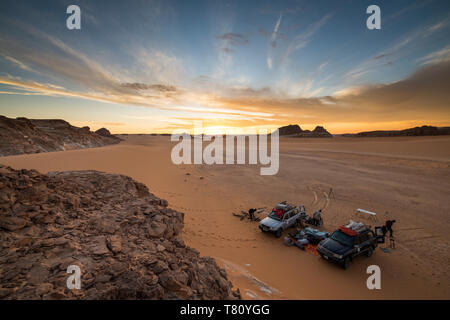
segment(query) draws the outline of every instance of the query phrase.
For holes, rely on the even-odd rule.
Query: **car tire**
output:
[[[350,258],[348,257],[347,256],[344,260],[343,265],[344,270],[347,270],[349,266],[350,262]]]
[[[366,256],[368,257],[372,256],[373,252],[373,248],[371,247],[370,246],[366,252]]]
[[[280,228],[276,231],[275,236],[278,238],[280,238],[282,234],[282,230],[283,232],[282,228]]]

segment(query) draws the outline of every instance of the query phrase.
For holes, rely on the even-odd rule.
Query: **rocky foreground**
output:
[[[44,175],[34,170],[16,170],[0,165],[0,299],[231,299],[240,298],[239,292],[232,291],[232,285],[227,279],[226,272],[218,267],[214,259],[200,256],[196,250],[186,246],[182,240],[183,214],[167,207],[167,201],[158,198],[149,192],[146,186],[125,176],[92,171],[57,172]],[[81,271],[81,289],[67,289],[68,265],[77,265]]]
[[[107,145],[119,143],[121,139],[113,135],[105,128],[100,129],[95,132],[91,132],[89,127],[85,127],[79,128],[71,125],[67,122],[63,120],[54,120],[18,118],[14,119],[0,116],[0,156],[57,151],[105,146]]]

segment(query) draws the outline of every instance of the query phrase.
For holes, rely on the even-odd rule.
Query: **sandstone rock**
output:
[[[102,136],[110,137],[111,135],[110,131],[109,130],[105,128],[102,128],[97,130],[96,129],[95,133]]]
[[[148,231],[148,235],[151,237],[155,238],[159,238],[163,235],[167,228],[167,227],[165,224],[157,222],[152,222]]]
[[[39,296],[41,296],[45,294],[47,294],[51,291],[52,291],[54,287],[53,286],[51,283],[40,283],[36,290],[36,294]]]
[[[120,237],[120,236],[115,235],[117,236],[111,236],[108,241],[108,248],[115,253],[118,253],[122,251],[122,241]]]
[[[106,237],[104,236],[96,236],[91,240],[90,251],[95,255],[103,255],[109,253],[106,242]]]
[[[425,136],[446,135],[450,135],[450,127],[443,127],[425,126],[420,127],[416,127],[402,130],[385,130],[387,131],[380,130],[376,131],[362,132],[355,134],[348,134],[345,136],[368,137],[383,137],[406,136]]]
[[[231,291],[232,285],[227,279],[226,271],[220,269],[212,258],[201,257],[197,250],[187,247],[181,236],[184,214],[165,207],[168,203],[152,195],[146,186],[124,176],[91,171],[55,172],[44,175],[28,170],[15,170],[0,165],[0,184],[6,187],[2,191],[8,201],[0,210],[0,245],[3,251],[0,255],[0,298],[11,299],[239,299],[241,294]],[[79,266],[81,274],[81,290],[69,290],[65,284],[69,276],[68,266]],[[64,127],[65,123],[53,123]]]
[[[281,127],[277,130],[279,130],[279,135],[282,136],[288,136],[300,138],[331,138],[333,137],[324,127],[320,126],[316,126],[316,127],[313,131],[307,130],[303,130],[297,125],[290,125],[282,127]]]
[[[90,131],[89,127],[78,128],[70,125],[69,123],[63,120],[49,120],[18,118],[14,119],[0,116],[0,156],[28,153],[34,153],[56,151],[60,151],[68,149],[73,149],[97,147],[119,143],[121,139],[112,135],[102,135],[96,134]]]
[[[26,226],[27,220],[17,217],[5,217],[1,219],[0,220],[0,227],[10,231],[15,231],[23,228]]]
[[[287,125],[289,126],[284,126],[279,128],[279,134],[280,136],[293,135],[300,133],[304,132],[303,131],[298,125]]]

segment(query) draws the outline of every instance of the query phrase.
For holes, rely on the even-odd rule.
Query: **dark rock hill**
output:
[[[313,131],[307,130],[302,130],[299,125],[290,125],[282,127],[278,128],[280,136],[288,136],[302,138],[331,138],[333,137],[324,127],[320,126],[316,126],[316,127]]]
[[[425,136],[446,135],[450,135],[450,127],[443,127],[425,126],[420,127],[416,127],[402,130],[377,131],[361,132],[354,135],[354,136],[359,137],[384,137],[407,136]]]
[[[57,151],[105,146],[107,145],[119,143],[121,139],[112,135],[105,136],[90,131],[89,127],[78,128],[63,120],[51,119],[48,120],[20,118],[12,119],[4,116],[0,116],[0,156]]]
[[[279,130],[279,134],[280,136],[293,135],[303,132],[299,125],[295,124],[297,125],[290,125],[281,127],[277,130]]]

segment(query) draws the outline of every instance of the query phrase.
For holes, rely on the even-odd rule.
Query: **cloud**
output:
[[[235,46],[245,45],[249,43],[249,41],[247,37],[241,34],[228,32],[230,33],[225,33],[217,37],[220,39],[226,41],[227,44]]]
[[[234,53],[235,51],[234,50],[227,47],[223,48],[222,47],[223,52],[227,53],[228,54]]]
[[[282,14],[280,12],[280,15],[276,23],[273,31],[271,36],[270,43],[270,44],[272,47],[276,47],[276,40],[278,35],[278,31],[281,23],[282,18]]]
[[[177,83],[181,81],[185,78],[185,69],[182,61],[173,54],[169,52],[164,52],[160,50],[152,49],[148,50],[144,48],[136,48],[132,51],[136,52],[135,56],[137,67],[133,74],[133,78],[137,76],[147,79],[151,79],[155,82],[162,83]]]
[[[442,49],[431,53],[417,60],[423,65],[429,64],[433,64],[450,61],[450,46],[447,46]]]
[[[407,121],[416,121],[417,125],[441,121],[448,118],[448,112],[450,104],[450,93],[447,86],[450,81],[450,61],[433,64],[427,64],[405,79],[396,82],[348,89],[333,96],[289,98],[282,92],[277,92],[270,88],[255,89],[250,87],[232,88],[213,94],[206,92],[184,92],[174,98],[145,97],[135,90],[125,94],[110,95],[103,92],[85,93],[72,91],[55,86],[6,77],[0,77],[0,83],[29,93],[53,96],[66,96],[127,105],[135,105],[179,111],[191,114],[190,119],[202,118],[207,119],[209,124],[225,123],[231,126],[241,126],[260,125],[276,127],[294,121],[304,125],[325,124],[330,128],[340,128],[347,131],[354,131],[351,124],[370,123],[403,123]],[[309,90],[306,82],[303,89]],[[346,127],[342,128],[344,122]]]
[[[363,61],[353,69],[347,72],[347,73],[344,77],[344,81],[348,84],[359,79],[373,70],[379,70],[380,67],[384,65],[389,65],[402,56],[410,54],[414,49],[418,50],[423,48],[423,41],[448,25],[447,19],[439,21],[427,26],[423,26],[407,33],[396,41],[389,47],[370,58]]]
[[[332,16],[331,13],[324,16],[318,21],[314,23],[309,25],[306,30],[301,33],[297,34],[294,38],[290,43],[282,59],[282,64],[286,65],[288,62],[289,56],[295,51],[301,48],[306,46],[310,40],[311,37],[323,27]]]
[[[270,37],[269,46],[266,60],[268,68],[271,69],[273,68],[273,64],[272,53],[273,48],[275,48],[277,44],[276,42],[279,31],[278,32],[281,22],[282,18],[282,14],[280,13],[279,17],[275,24],[274,29],[271,34]]]
[[[121,86],[126,88],[130,88],[136,90],[152,90],[162,92],[174,92],[178,91],[176,87],[172,85],[156,84],[151,84],[151,85],[143,83],[138,83],[134,82],[136,83],[122,83]]]
[[[3,58],[8,61],[9,61],[18,66],[22,69],[28,71],[33,71],[30,67],[18,60],[12,57],[5,55],[3,55]]]

